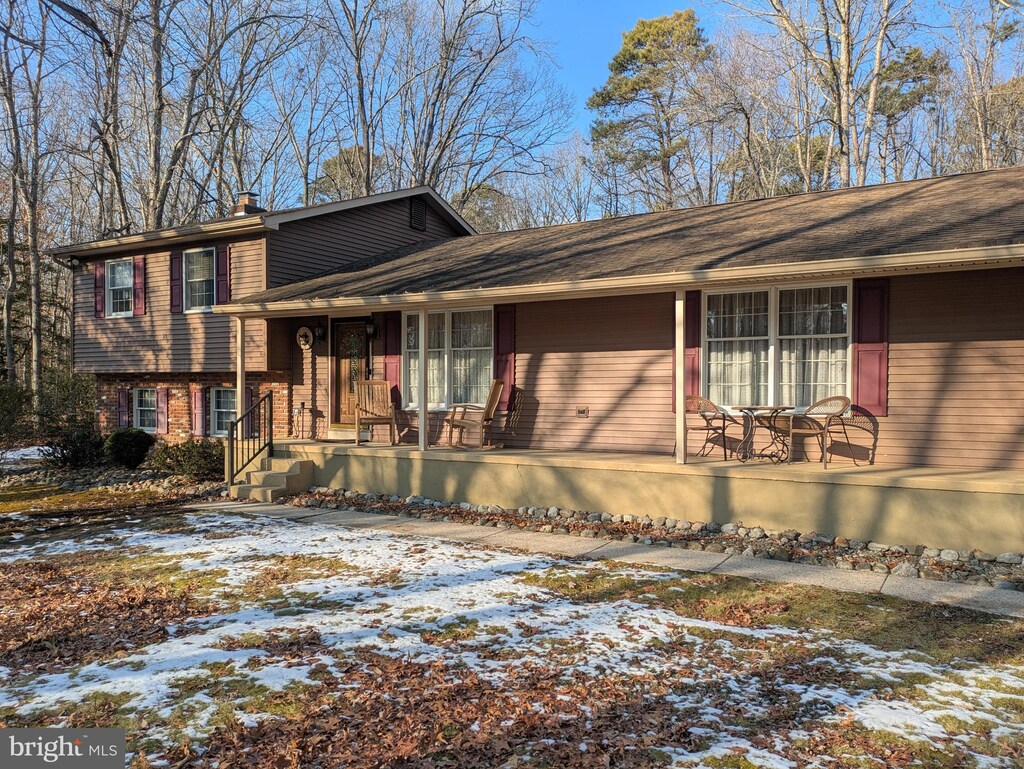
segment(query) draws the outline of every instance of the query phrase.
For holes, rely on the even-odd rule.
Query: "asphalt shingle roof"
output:
[[[417,244],[388,252],[316,277],[244,297],[238,304],[374,296],[527,285],[576,280],[645,275],[714,268],[785,264],[854,257],[998,245],[1024,242],[1024,166],[997,170],[859,188],[810,193],[500,233],[483,234]]]

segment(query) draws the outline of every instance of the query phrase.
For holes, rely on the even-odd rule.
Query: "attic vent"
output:
[[[410,201],[410,227],[415,230],[426,231],[426,207],[425,202],[419,199],[413,198]]]

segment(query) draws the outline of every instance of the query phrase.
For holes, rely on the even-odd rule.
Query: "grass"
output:
[[[113,491],[102,489],[92,489],[84,491],[68,491],[52,485],[39,485],[18,487],[0,492],[0,515],[13,513],[42,514],[74,511],[79,512],[131,505],[151,504],[167,500],[160,492],[152,489],[141,489],[129,491]]]
[[[912,602],[889,596],[841,593],[823,588],[763,582],[725,575],[700,575],[671,572],[647,578],[616,571],[612,563],[609,569],[597,568],[571,574],[560,567],[524,575],[522,581],[578,602],[601,602],[628,599],[679,612],[685,616],[733,624],[806,628],[829,631],[887,650],[915,650],[941,661],[963,660],[1017,664],[1024,662],[1024,622],[959,608]]]
[[[83,550],[73,553],[53,555],[50,561],[70,576],[77,576],[95,583],[121,584],[126,583],[143,583],[167,587],[176,590],[187,590],[201,597],[208,597],[221,587],[221,581],[227,574],[227,569],[183,569],[177,557],[140,552],[128,553],[121,549],[108,550]]]

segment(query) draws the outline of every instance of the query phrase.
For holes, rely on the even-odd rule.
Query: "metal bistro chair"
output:
[[[363,425],[388,425],[390,429],[390,445],[397,445],[397,426],[395,409],[391,399],[391,384],[385,380],[360,380],[355,382],[356,405],[355,410],[355,444],[359,445],[361,438],[361,429]]]
[[[486,442],[489,446],[493,423],[498,407],[504,385],[504,380],[495,378],[492,382],[486,403],[483,407],[473,404],[454,404],[450,414],[443,422],[448,428],[448,446],[463,446],[464,433],[466,429],[479,430],[478,448],[483,449]],[[459,431],[458,442],[453,442],[455,429]]]
[[[713,438],[720,437],[723,451],[723,459],[728,460],[728,443],[726,435],[727,422],[730,421],[728,414],[713,402],[700,396],[690,395],[685,398],[685,407],[687,414],[695,414],[701,416],[701,421],[696,423],[687,422],[686,427],[687,432],[696,431],[705,433],[705,442],[696,456],[710,456],[710,447],[714,443]]]
[[[844,396],[832,396],[816,401],[801,414],[792,415],[789,419],[788,436],[789,463],[793,463],[796,447],[794,436],[815,436],[821,441],[822,461],[824,469],[828,469],[829,446],[831,442],[833,427],[840,427],[849,442],[843,415],[851,406],[851,400]]]

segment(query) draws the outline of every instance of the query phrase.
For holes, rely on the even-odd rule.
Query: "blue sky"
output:
[[[703,28],[710,34],[722,21],[726,6],[713,0],[704,0],[680,3],[666,0],[591,0],[584,2],[565,0],[539,0],[534,37],[547,41],[559,65],[558,78],[575,98],[576,110],[575,128],[587,136],[591,115],[585,106],[586,99],[608,76],[607,64],[621,45],[623,32],[632,28],[639,19],[667,15],[678,9],[693,8]]]

